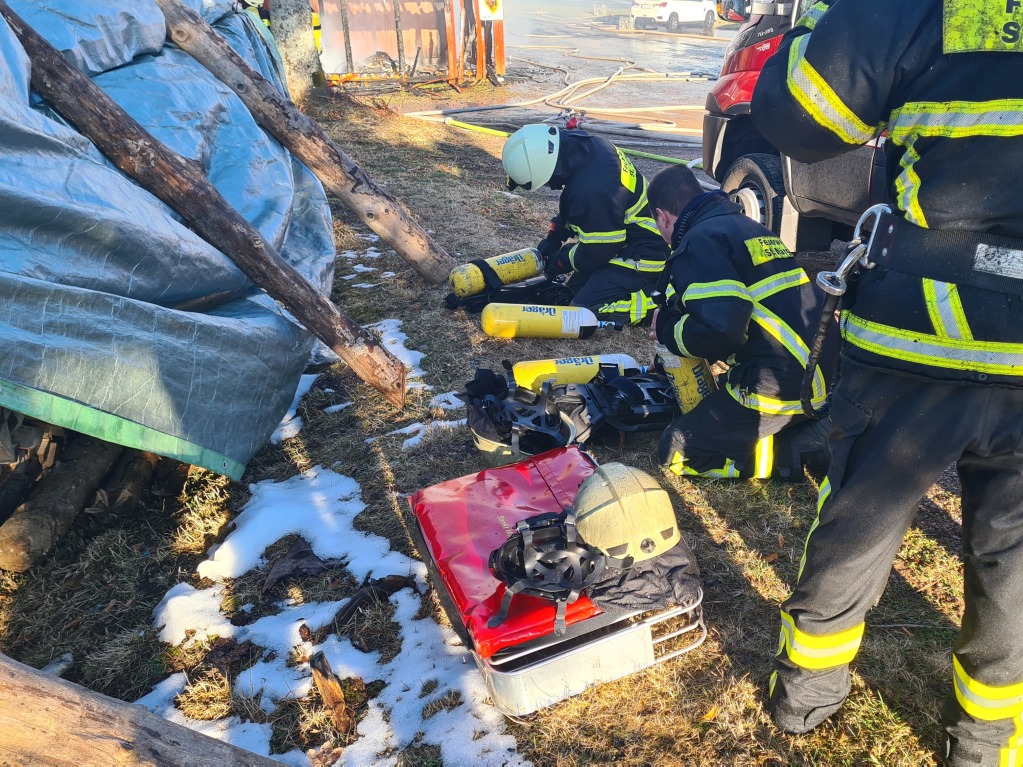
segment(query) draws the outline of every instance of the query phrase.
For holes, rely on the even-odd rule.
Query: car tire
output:
[[[721,187],[731,199],[741,205],[743,214],[762,224],[776,234],[780,233],[783,200],[785,195],[784,182],[780,161],[776,156],[764,153],[751,153],[740,157],[730,166],[723,178]]]
[[[679,28],[679,20],[677,14],[672,13],[668,18],[665,25],[666,32],[677,32]]]
[[[712,36],[714,33],[714,27],[716,20],[716,13],[708,11],[704,20],[703,33],[708,36]]]

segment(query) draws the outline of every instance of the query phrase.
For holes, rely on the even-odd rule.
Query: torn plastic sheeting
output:
[[[263,293],[202,313],[177,311],[173,307],[206,296],[251,288],[251,283],[226,256],[186,228],[168,207],[120,173],[86,140],[28,91],[29,63],[8,25],[0,22],[0,336],[6,352],[0,362],[0,405],[104,439],[178,458],[237,478],[286,411],[313,338]],[[167,44],[154,49],[157,29],[164,34],[162,14],[154,3],[107,0],[94,4],[10,0],[9,6],[82,68],[110,67],[92,79],[145,128],[175,151],[200,163],[219,192],[322,292],[329,290],[335,254],[329,210],[323,188],[307,169],[260,129],[239,99],[192,58]],[[280,88],[279,64],[250,14],[230,12],[230,3],[192,0],[188,4],[205,15],[243,57]]]

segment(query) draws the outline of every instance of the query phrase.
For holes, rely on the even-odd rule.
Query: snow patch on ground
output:
[[[298,604],[291,597],[273,605],[278,611],[243,626],[234,626],[221,608],[233,579],[268,563],[262,557],[267,547],[289,534],[301,535],[321,559],[343,562],[358,581],[394,574],[412,576],[421,589],[426,583],[425,565],[391,549],[385,538],[354,529],[354,520],[365,508],[357,481],[332,470],[317,466],[283,482],[264,481],[250,486],[251,497],[234,521],[234,530],[197,566],[198,575],[214,584],[201,590],[184,581],[171,588],[153,612],[161,640],[177,645],[215,637],[232,637],[238,642],[249,640],[266,650],[264,657],[233,680],[233,691],[255,698],[271,714],[282,700],[305,698],[313,685],[308,663],[289,664],[295,650],[306,659],[321,650],[338,676],[384,681],[383,692],[369,702],[367,714],[358,727],[359,739],[344,749],[340,765],[395,765],[397,753],[415,741],[438,745],[445,765],[525,766],[498,710],[484,702],[488,697],[485,682],[452,630],[428,618],[415,619],[422,611],[422,596],[407,589],[391,596],[403,646],[398,656],[383,664],[378,653],[361,653],[346,639],[330,633],[320,645],[302,641],[299,628],[304,624],[314,631],[329,625],[346,600]],[[183,672],[168,677],[138,702],[162,717],[262,755],[269,755],[271,725],[243,721],[237,717],[207,722],[187,719],[173,703],[189,683]],[[380,333],[383,345],[408,368],[410,380],[425,375],[419,366],[425,354],[406,348],[400,321],[391,319],[368,327]],[[275,432],[275,442],[298,434],[303,422],[296,414],[301,397],[311,389],[316,375],[301,378],[291,410]],[[389,434],[410,434],[402,449],[414,446],[433,430],[463,426],[462,419],[413,424]],[[440,699],[450,700],[456,692],[460,703],[426,718],[422,710]],[[309,756],[297,750],[272,757],[290,765],[310,765]],[[462,406],[450,392],[433,397],[430,405],[447,410]],[[437,682],[430,694],[422,695],[425,682]],[[336,413],[351,402],[325,408]],[[409,385],[430,388],[418,379]]]
[[[310,389],[317,378],[317,374],[301,375],[292,404],[282,421],[271,435],[270,440],[272,444],[278,444],[284,439],[292,438],[298,434],[302,426],[302,419],[296,415],[297,409],[301,400]]]
[[[366,438],[365,443],[370,444],[386,436],[411,434],[412,436],[403,441],[402,447],[403,451],[419,445],[426,434],[445,429],[453,429],[466,425],[467,419],[460,419],[447,421],[435,421],[427,423],[413,423],[408,426],[388,432],[379,437]]]
[[[429,402],[430,407],[435,408],[439,408],[443,410],[452,410],[465,407],[465,403],[456,397],[456,392],[452,391],[436,395]]]
[[[373,267],[369,267],[362,264],[356,264],[352,267],[355,272],[360,273],[370,272],[377,271],[377,269]]]
[[[339,412],[345,409],[354,403],[350,401],[330,406],[324,408],[322,412],[328,413],[332,413]]]
[[[374,283],[355,283],[350,286],[354,288],[365,289],[370,289],[378,287],[378,285]]]
[[[360,653],[347,639],[331,634],[319,645],[302,642],[298,629],[303,623],[314,631],[329,624],[344,601],[301,604],[283,600],[277,614],[265,616],[246,626],[233,626],[220,609],[227,582],[262,564],[261,553],[283,535],[302,534],[320,558],[343,560],[357,580],[391,574],[412,575],[418,584],[425,585],[426,566],[390,549],[386,539],[354,529],[354,519],[364,507],[356,481],[320,466],[281,482],[264,481],[251,486],[252,497],[236,520],[236,528],[198,569],[200,575],[215,582],[210,588],[196,589],[186,582],[173,587],[153,612],[162,640],[175,644],[213,636],[229,636],[240,642],[249,640],[269,651],[260,661],[237,676],[232,688],[239,693],[260,698],[262,706],[271,713],[280,700],[306,697],[312,685],[308,664],[287,665],[290,652],[298,646],[304,658],[322,650],[339,677],[358,676],[365,681],[380,680],[386,685],[379,696],[370,701],[367,716],[359,725],[360,739],[343,750],[342,765],[395,764],[395,754],[421,736],[421,741],[439,746],[445,765],[521,765],[514,739],[506,733],[503,718],[495,708],[484,703],[488,695],[484,681],[451,629],[428,619],[416,619],[422,608],[421,596],[406,589],[392,596],[396,622],[401,628],[402,650],[396,658],[383,664],[378,653]],[[206,734],[268,756],[271,726],[244,722],[236,717],[210,722],[188,720],[173,703],[188,683],[182,672],[167,678],[138,702],[162,716]],[[461,703],[424,719],[423,708],[456,692]],[[296,751],[276,757],[290,764],[309,764],[306,755]],[[438,683],[430,694],[421,696],[426,681]]]

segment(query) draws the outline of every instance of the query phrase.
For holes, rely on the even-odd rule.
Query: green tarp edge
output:
[[[109,413],[103,412],[73,401],[0,378],[0,405],[33,418],[127,447],[155,453],[222,474],[237,482],[241,477],[246,466],[224,455]]]

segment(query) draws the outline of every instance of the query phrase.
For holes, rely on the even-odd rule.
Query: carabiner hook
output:
[[[891,214],[891,208],[886,204],[877,204],[867,209],[859,218],[855,226],[853,236],[854,241],[858,241],[862,242],[862,236],[861,234],[863,226],[872,218],[874,219],[869,239],[866,244],[865,252],[860,259],[860,266],[865,269],[872,269],[877,265],[868,260],[868,255],[871,251],[874,238],[878,230],[881,219],[883,214]]]
[[[847,290],[847,278],[857,264],[863,269],[874,269],[875,263],[868,261],[868,255],[882,215],[891,212],[890,207],[884,203],[869,207],[859,218],[855,226],[853,236],[847,247],[846,254],[837,270],[828,272],[820,272],[816,279],[817,285],[826,292],[835,296],[842,296]],[[864,245],[862,234],[863,227],[870,219],[874,219],[873,226],[868,240]]]

